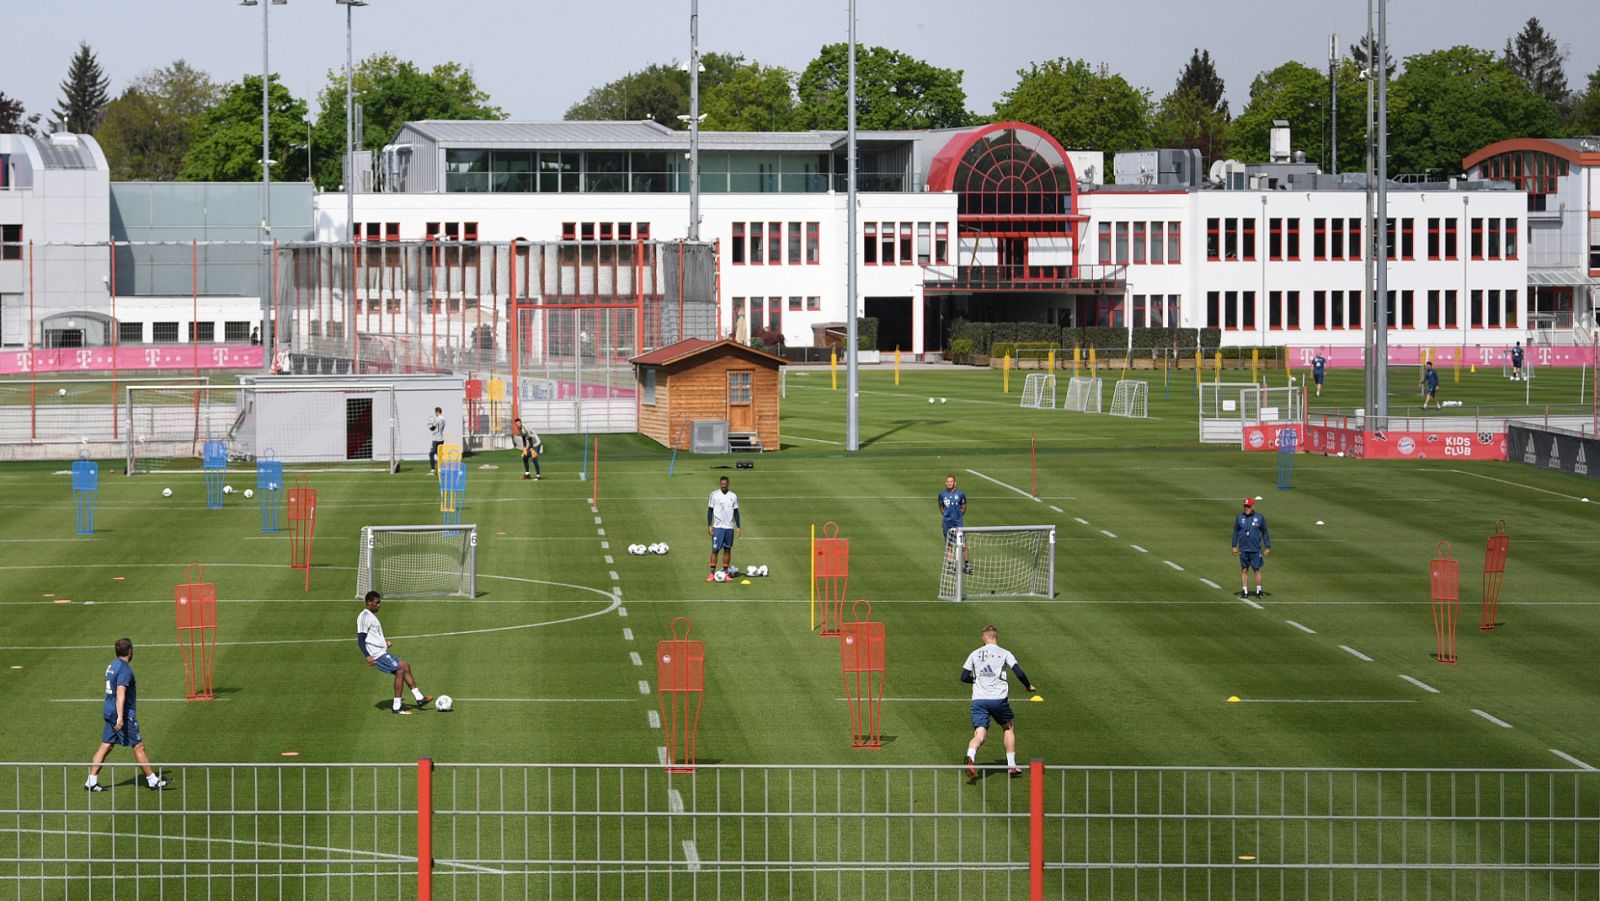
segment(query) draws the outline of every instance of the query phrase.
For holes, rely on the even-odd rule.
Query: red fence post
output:
[[[1029,901],[1042,901],[1044,889],[1043,875],[1044,861],[1044,762],[1037,758],[1030,760],[1029,776]]]
[[[432,815],[433,811],[432,780],[433,762],[431,758],[420,758],[417,763],[417,901],[431,901],[433,857],[432,852]]]

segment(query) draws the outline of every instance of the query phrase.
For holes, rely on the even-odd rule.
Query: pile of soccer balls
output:
[[[632,555],[640,555],[651,554],[664,555],[668,553],[670,549],[668,544],[661,542],[648,545],[638,544],[630,544],[627,551]]]
[[[742,576],[747,577],[760,577],[768,575],[768,567],[764,565],[752,566],[742,570],[736,565],[730,565],[726,571],[718,570],[713,573],[714,581],[721,582],[736,579]]]

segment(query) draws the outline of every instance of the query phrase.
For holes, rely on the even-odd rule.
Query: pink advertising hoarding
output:
[[[149,370],[154,371],[183,371],[223,369],[261,369],[265,351],[261,345],[205,345],[139,345],[115,347],[38,349],[31,351],[13,351],[0,353],[0,375],[55,374],[69,373]]]
[[[1463,365],[1500,367],[1512,345],[1470,345],[1464,348],[1458,345],[1441,345],[1427,348],[1412,346],[1399,347],[1389,346],[1387,355],[1390,365],[1419,365],[1428,351],[1436,366],[1454,365],[1459,355]],[[1594,346],[1553,346],[1537,345],[1525,347],[1527,362],[1536,368],[1594,366],[1597,360]],[[1361,368],[1365,354],[1362,347],[1328,347],[1292,345],[1288,347],[1290,365],[1299,368],[1307,368],[1318,353],[1325,357],[1328,368]]]

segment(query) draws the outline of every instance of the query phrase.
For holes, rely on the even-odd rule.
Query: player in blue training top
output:
[[[1523,367],[1524,363],[1524,350],[1519,340],[1511,351],[1512,375],[1512,380],[1522,380],[1524,377]]]
[[[710,569],[706,581],[715,581],[718,551],[722,553],[722,571],[731,578],[731,552],[735,537],[742,533],[737,494],[731,492],[729,479],[725,476],[720,478],[718,489],[710,494],[707,511],[707,524],[708,534],[711,538]]]
[[[952,530],[963,527],[967,503],[967,495],[956,487],[956,478],[952,475],[948,475],[945,482],[945,489],[938,494],[938,503],[942,519],[942,529],[946,545],[945,557],[946,571],[954,573],[953,540]],[[963,548],[963,571],[970,576],[973,572],[970,560],[970,550],[964,543]]]
[[[970,783],[978,778],[975,758],[977,750],[985,741],[991,720],[999,724],[1003,731],[1003,741],[1007,759],[1008,775],[1013,778],[1021,776],[1023,772],[1017,765],[1013,713],[1008,703],[1009,685],[1006,674],[1007,667],[1030,692],[1037,690],[1034,684],[1025,676],[1014,654],[998,645],[998,630],[992,623],[982,630],[983,645],[969,654],[963,665],[961,681],[972,685],[971,718],[974,732],[965,753],[964,763]]]
[[[1433,403],[1435,408],[1440,408],[1440,404],[1437,397],[1437,391],[1439,383],[1438,371],[1433,366],[1432,361],[1425,361],[1423,376],[1419,384],[1424,393],[1424,400],[1422,408],[1427,409],[1430,399]]]
[[[1312,374],[1315,385],[1315,395],[1320,398],[1324,383],[1327,359],[1320,352],[1311,359]]]
[[[102,792],[106,788],[99,783],[98,776],[104,761],[114,745],[130,746],[144,773],[147,786],[153,790],[164,790],[171,784],[153,769],[145,749],[136,715],[137,686],[131,663],[133,643],[129,637],[116,640],[114,647],[115,659],[106,668],[104,678],[103,730],[101,743],[93,758],[85,786],[87,792]]]
[[[1263,596],[1261,571],[1264,557],[1270,556],[1272,545],[1265,518],[1255,511],[1253,499],[1247,497],[1243,501],[1243,511],[1236,517],[1232,538],[1232,552],[1239,557],[1241,568],[1241,598],[1249,597],[1249,572],[1254,569],[1256,585],[1255,595],[1259,597]]]

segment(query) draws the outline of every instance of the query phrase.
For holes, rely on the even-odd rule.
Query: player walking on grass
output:
[[[358,643],[368,665],[394,675],[392,712],[398,714],[403,712],[402,693],[403,684],[410,687],[418,708],[424,707],[433,700],[432,696],[423,694],[418,687],[409,663],[393,656],[387,650],[393,644],[386,640],[377,614],[382,602],[381,594],[370,590],[365,596],[365,609],[357,616]]]
[[[1324,383],[1327,361],[1325,356],[1319,352],[1311,361],[1312,373],[1315,385],[1315,396],[1321,397]]]
[[[737,494],[731,492],[729,479],[724,476],[719,479],[719,488],[710,494],[707,512],[707,524],[708,534],[711,538],[710,568],[707,578],[708,582],[715,581],[718,551],[722,552],[722,570],[727,575],[731,564],[731,555],[734,539],[742,533]]]
[[[1232,553],[1239,557],[1241,568],[1241,599],[1249,596],[1249,574],[1254,570],[1256,583],[1255,594],[1259,598],[1263,595],[1261,570],[1264,558],[1270,556],[1272,545],[1265,518],[1255,511],[1253,499],[1247,497],[1243,501],[1243,511],[1236,516],[1232,538]]]
[[[1511,351],[1512,375],[1512,380],[1522,380],[1524,377],[1523,369],[1524,361],[1524,351],[1519,339]]]
[[[524,469],[523,480],[536,479],[542,479],[539,462],[539,458],[543,450],[539,436],[524,426],[521,418],[516,418],[513,423],[514,427],[513,442],[521,444],[521,458]],[[533,468],[533,475],[529,475],[529,466],[531,460]]]
[[[969,781],[977,780],[976,752],[986,739],[991,720],[1002,728],[1008,776],[1015,778],[1024,772],[1017,766],[1014,715],[1008,703],[1009,685],[1006,671],[1008,667],[1030,692],[1036,691],[1034,684],[1027,678],[1014,655],[998,645],[998,628],[991,624],[982,629],[983,645],[969,654],[963,665],[961,681],[972,685],[971,717],[974,732],[965,753],[964,764]]]
[[[967,495],[956,487],[956,478],[952,475],[948,475],[945,481],[945,489],[938,494],[938,503],[942,520],[942,529],[945,540],[945,563],[947,572],[954,573],[953,539],[952,531],[963,526],[967,503]],[[963,545],[963,572],[968,575],[973,574],[969,549]]]
[[[446,422],[441,407],[436,407],[433,415],[429,418],[427,423],[430,434],[430,449],[429,454],[430,474],[437,474],[437,458],[440,448],[444,442]]]
[[[143,770],[147,786],[153,790],[164,790],[171,784],[153,769],[145,749],[136,714],[137,685],[131,663],[133,643],[129,637],[116,640],[114,647],[115,658],[104,673],[105,695],[103,713],[104,724],[101,743],[93,758],[85,786],[87,792],[101,792],[105,790],[98,777],[104,761],[114,746],[119,745],[131,747],[135,758]]]
[[[1439,378],[1437,370],[1433,366],[1432,361],[1425,361],[1422,379],[1418,385],[1423,389],[1424,397],[1422,408],[1427,409],[1430,399],[1433,403],[1435,408],[1441,408],[1437,396]]]

